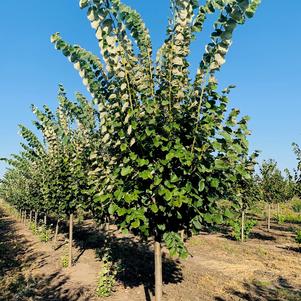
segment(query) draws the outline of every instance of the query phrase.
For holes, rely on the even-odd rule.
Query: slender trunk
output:
[[[270,231],[271,216],[271,205],[269,202],[268,207],[268,231]]]
[[[244,232],[245,226],[245,212],[246,211],[242,210],[241,223],[241,241],[244,242],[245,238]]]
[[[105,225],[105,230],[106,232],[109,231],[110,225],[110,219],[108,218],[106,218]]]
[[[156,241],[155,241],[154,245],[154,249],[155,269],[155,301],[161,301],[162,299],[162,255],[161,246],[160,242]]]
[[[180,236],[183,243],[185,238],[185,234],[184,230],[181,230],[180,232]]]
[[[35,224],[35,228],[37,228],[38,224],[38,211],[35,211],[35,218],[34,222]]]
[[[69,258],[68,267],[71,267],[72,265],[72,250],[73,234],[73,214],[70,214],[69,221]]]
[[[30,224],[32,221],[32,210],[30,210],[29,219]]]
[[[45,213],[44,218],[44,224],[46,227],[47,223],[47,215]]]
[[[57,242],[57,238],[59,229],[59,220],[57,220],[56,225],[54,239],[54,244],[55,246]]]
[[[27,212],[28,211],[24,210],[24,224],[26,224]]]
[[[19,217],[22,222],[22,210],[20,208],[19,213]]]
[[[279,222],[280,214],[280,205],[281,204],[277,203],[277,216]]]

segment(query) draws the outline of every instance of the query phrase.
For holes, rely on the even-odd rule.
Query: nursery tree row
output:
[[[161,248],[164,243],[172,255],[187,256],[187,250],[179,234],[180,230],[188,235],[199,232],[203,225],[222,222],[228,211],[219,210],[218,202],[224,198],[245,210],[247,192],[253,179],[256,153],[250,154],[247,137],[250,133],[247,126],[248,117],[240,117],[239,109],[229,109],[229,95],[232,85],[221,90],[215,76],[225,62],[225,57],[230,47],[235,29],[253,15],[260,0],[209,0],[202,4],[195,0],[171,0],[172,15],[169,20],[164,43],[154,56],[150,35],[139,13],[117,0],[80,0],[80,7],[86,10],[100,49],[100,57],[78,46],[65,42],[57,32],[50,39],[57,49],[65,55],[78,71],[93,99],[89,100],[80,94],[76,94],[76,101],[68,100],[63,86],[59,87],[57,110],[53,111],[46,106],[32,109],[36,117],[34,123],[36,130],[20,126],[20,132],[25,141],[22,145],[23,151],[7,160],[10,166],[1,184],[1,195],[18,209],[38,212],[54,216],[58,220],[68,217],[70,221],[70,243],[72,243],[72,222],[74,214],[79,207],[89,212],[98,223],[110,220],[122,230],[127,231],[146,239],[152,237],[154,244],[156,301],[162,300],[162,267]],[[189,65],[190,45],[202,28],[209,14],[216,18],[209,41],[203,53],[195,77],[191,76],[191,69]]]

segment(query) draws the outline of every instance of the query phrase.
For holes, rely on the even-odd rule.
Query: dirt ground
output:
[[[129,236],[124,236],[112,231],[112,238],[113,260],[118,261],[123,270],[117,275],[118,285],[112,296],[103,299],[95,297],[95,291],[98,275],[101,269],[101,264],[96,255],[96,248],[103,244],[104,239],[100,231],[91,226],[91,221],[75,228],[75,265],[70,269],[62,267],[62,262],[67,251],[67,240],[61,235],[59,242],[55,249],[51,241],[44,243],[31,233],[27,226],[6,213],[0,207],[0,301],[39,300],[48,301],[102,300],[113,301],[153,301],[153,260],[152,251],[147,244],[141,243]],[[262,221],[256,228],[251,238],[244,244],[230,240],[227,235],[203,233],[190,239],[188,243],[188,248],[191,255],[187,260],[172,260],[166,255],[164,259],[164,301],[206,301],[273,300],[294,301],[301,300],[301,253],[299,247],[294,241],[290,227],[297,225],[279,225],[273,222],[271,232],[265,231],[265,225]]]

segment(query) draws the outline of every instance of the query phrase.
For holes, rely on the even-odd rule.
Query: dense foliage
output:
[[[24,152],[11,160],[12,169],[6,174],[1,190],[3,197],[18,207],[52,212],[59,216],[72,214],[78,207],[91,211],[96,220],[112,219],[122,230],[131,231],[143,238],[153,237],[157,243],[165,242],[172,255],[186,256],[187,252],[178,233],[182,229],[188,234],[199,231],[204,223],[216,223],[222,220],[223,213],[218,210],[217,201],[223,198],[245,203],[247,191],[244,187],[251,178],[256,154],[249,156],[247,137],[250,133],[247,127],[247,117],[241,117],[238,109],[228,109],[230,87],[223,90],[219,89],[215,74],[221,69],[230,46],[235,28],[253,16],[260,0],[209,0],[202,4],[195,0],[171,0],[172,15],[169,21],[166,39],[154,58],[150,35],[140,15],[119,0],[80,0],[80,7],[87,9],[87,15],[95,32],[101,54],[100,58],[79,46],[66,43],[57,32],[50,38],[55,46],[74,64],[92,97],[92,102],[87,101],[83,95],[77,94],[75,103],[68,100],[62,86],[59,92],[59,106],[54,114],[46,105],[42,111],[33,106],[33,111],[37,117],[36,126],[43,136],[43,143],[31,132],[23,127],[21,132],[28,144],[23,144]],[[191,77],[188,60],[191,42],[203,28],[205,20],[212,14],[216,19],[212,34],[203,54],[195,77]],[[23,187],[28,195],[19,194]]]

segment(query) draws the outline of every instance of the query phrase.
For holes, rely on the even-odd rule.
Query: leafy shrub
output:
[[[295,200],[292,205],[292,207],[293,211],[297,213],[301,213],[301,200]]]
[[[301,229],[298,229],[296,232],[296,234],[295,241],[300,244],[301,244]]]
[[[290,212],[292,213],[288,213],[283,215],[286,222],[297,223],[301,223],[301,215],[294,212]]]
[[[43,225],[38,228],[38,233],[37,233],[40,240],[40,241],[44,242],[48,242],[50,239],[51,234],[51,230],[49,229],[44,225]]]
[[[235,240],[240,241],[241,239],[241,220],[236,219],[238,220],[233,220],[229,221],[229,225],[231,228],[231,235]],[[245,239],[248,239],[251,232],[253,228],[256,224],[257,222],[254,220],[247,220],[245,221],[244,230],[244,235]]]
[[[34,222],[30,222],[29,224],[29,228],[32,232],[33,234],[37,235],[38,231],[38,230]]]
[[[284,215],[277,215],[277,217],[276,217],[278,222],[280,225],[284,224],[286,220],[286,216]]]

